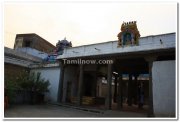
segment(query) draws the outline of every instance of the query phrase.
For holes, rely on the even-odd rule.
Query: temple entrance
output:
[[[111,108],[109,109],[115,110],[127,111],[134,112],[142,112],[147,113],[148,108],[149,92],[149,82],[148,67],[148,63],[143,59],[145,58],[136,58],[118,59],[118,57],[112,65],[112,69],[111,73],[112,73],[111,93],[110,93],[109,89],[108,80],[108,65],[86,65],[84,68],[83,75],[82,88],[81,86],[82,92],[82,106],[86,106],[99,109],[108,109],[106,105],[108,98],[108,96],[109,92],[111,95]],[[74,104],[78,104],[78,94],[80,79],[79,66],[74,67],[74,69],[72,66],[66,69],[70,72],[76,72],[77,70],[77,74],[73,75],[74,77],[75,78],[69,77],[67,77],[66,94],[66,102]],[[121,104],[122,108],[120,109],[119,110],[118,103],[119,100],[121,100]]]
[[[149,91],[149,83],[148,64],[144,58],[134,58],[130,59],[116,59],[115,64],[114,62],[113,76],[115,80],[114,81],[114,89],[112,92],[113,96],[112,101],[112,109],[114,110],[119,110],[117,100],[120,99],[121,99],[121,110],[123,111],[140,112],[147,113],[148,109]]]
[[[127,56],[129,57],[123,57],[114,59],[114,63],[110,65],[109,64],[101,65],[85,65],[82,69],[81,65],[76,65],[73,69],[72,65],[69,70],[65,70],[71,72],[70,74],[74,73],[74,75],[69,75],[65,77],[67,85],[67,92],[64,96],[66,95],[66,101],[73,104],[81,106],[86,106],[90,108],[103,109],[109,110],[107,109],[115,110],[133,112],[148,113],[151,107],[149,107],[150,96],[149,89],[150,91],[149,72],[149,64],[144,57],[133,57]],[[160,56],[155,60],[165,60],[175,58],[171,56],[168,57]],[[82,92],[82,96],[78,95]]]
[[[93,87],[93,83],[95,80],[95,79],[92,74],[88,73],[85,73],[84,76],[84,96],[93,96],[92,91]]]
[[[111,109],[113,110],[117,110],[133,112],[138,112],[147,113],[148,108],[149,92],[149,83],[148,64],[144,58],[133,58],[129,59],[116,59],[112,66],[112,74],[111,95]],[[108,70],[107,65],[99,65],[94,69],[92,69],[88,71],[89,67],[92,67],[92,65],[88,65],[85,69],[83,76],[82,99],[82,105],[85,106],[93,107],[99,109],[108,109],[106,108],[106,104],[108,93],[108,73],[107,75]],[[122,108],[120,110],[118,107],[118,100],[121,99]]]

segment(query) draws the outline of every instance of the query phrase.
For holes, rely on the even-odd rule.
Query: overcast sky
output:
[[[110,41],[117,40],[117,35],[120,31],[121,24],[124,22],[137,21],[137,26],[141,35],[141,37],[150,35],[154,35],[167,33],[176,32],[177,12],[177,4],[172,2],[170,3],[164,3],[160,2],[148,3],[142,2],[144,3],[116,2],[51,2],[46,3],[41,2],[37,3],[33,2],[26,3],[19,2],[15,3],[4,3],[4,45],[7,47],[13,48],[15,37],[16,34],[27,33],[35,33],[48,41],[54,45],[56,44],[58,40],[62,40],[65,36],[69,42],[70,40],[74,46],[104,42]]]

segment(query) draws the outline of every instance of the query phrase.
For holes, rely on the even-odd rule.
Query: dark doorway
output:
[[[92,96],[93,83],[95,79],[94,78],[91,74],[87,73],[85,73],[84,76],[84,96]]]

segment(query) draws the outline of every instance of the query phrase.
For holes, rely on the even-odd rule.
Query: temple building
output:
[[[122,24],[120,33],[118,35],[118,41],[114,41],[68,48],[65,49],[63,54],[58,56],[57,59],[61,62],[60,67],[61,67],[60,76],[58,95],[58,102],[66,103],[70,103],[76,105],[85,106],[89,106],[99,108],[120,110],[124,110],[128,107],[133,108],[140,108],[143,106],[147,111],[148,116],[175,116],[175,87],[176,89],[175,80],[175,65],[176,61],[175,56],[176,37],[175,33],[171,33],[158,35],[149,36],[140,38],[140,34],[137,28],[136,22],[128,22]],[[79,63],[79,59],[84,61],[95,60],[98,62],[104,60],[110,60],[114,63],[104,64],[87,64]],[[71,64],[68,63],[68,60],[78,60],[77,63]]]
[[[72,47],[71,43],[65,39],[57,42],[56,47],[51,46],[46,48],[40,48],[40,51],[45,53],[47,58],[37,56],[36,61],[41,58],[41,62],[32,62],[29,66],[30,71],[41,72],[43,78],[47,79],[51,82],[50,91],[46,96],[47,102],[65,104],[77,106],[83,106],[92,108],[113,110],[141,112],[147,113],[148,116],[159,116],[174,117],[176,114],[176,72],[176,33],[170,33],[140,37],[140,31],[138,30],[136,21],[132,22],[123,22],[119,33],[117,32],[117,39],[119,40],[80,46]],[[39,49],[33,43],[33,41],[23,42],[21,36],[16,36],[15,49],[21,48],[24,44],[27,47],[32,47],[37,50]],[[55,61],[51,61],[47,59],[48,55],[55,56]],[[25,51],[22,48],[21,51]],[[51,50],[51,52],[47,51]]]

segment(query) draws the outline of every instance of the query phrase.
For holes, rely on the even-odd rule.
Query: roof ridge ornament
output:
[[[124,22],[124,20],[121,26],[121,32],[117,35],[118,39],[118,47],[122,47],[127,45],[127,46],[129,45],[134,46],[132,45],[137,45],[139,44],[139,40],[140,34],[137,27],[136,22],[137,21]]]

